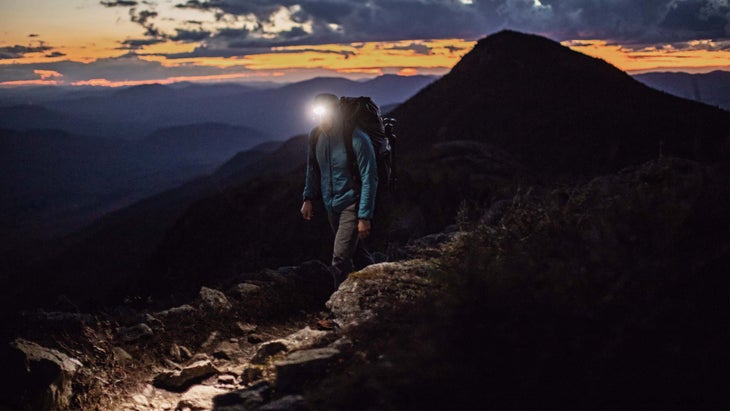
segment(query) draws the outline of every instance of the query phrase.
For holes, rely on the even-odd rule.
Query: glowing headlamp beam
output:
[[[320,117],[324,116],[327,112],[327,108],[321,105],[318,105],[313,108],[313,112],[316,116]]]

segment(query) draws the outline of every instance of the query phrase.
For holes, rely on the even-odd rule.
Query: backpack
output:
[[[352,143],[352,137],[355,127],[359,127],[369,137],[375,152],[378,175],[378,192],[387,191],[394,193],[396,188],[395,159],[395,145],[396,141],[395,128],[396,120],[392,118],[383,118],[377,104],[369,97],[340,97],[340,104],[345,140],[346,151],[353,176],[359,184],[359,173]],[[320,133],[318,127],[315,127],[311,141],[313,152]]]

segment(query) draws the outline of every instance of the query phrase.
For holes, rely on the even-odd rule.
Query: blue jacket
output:
[[[342,128],[335,125],[328,133],[321,131],[318,137],[313,132],[308,136],[307,153],[307,166],[306,181],[303,196],[305,200],[314,199],[321,194],[326,210],[331,213],[338,213],[359,200],[358,219],[372,219],[374,209],[378,178],[376,159],[373,146],[368,136],[358,128],[353,131],[352,144],[361,184],[358,191],[358,182],[353,178],[352,171],[354,167],[349,164]],[[317,138],[316,152],[312,152],[312,138]]]

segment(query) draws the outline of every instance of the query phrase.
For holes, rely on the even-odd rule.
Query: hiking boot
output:
[[[348,276],[349,273],[346,273],[342,270],[336,266],[331,266],[330,271],[332,274],[334,287],[334,291],[337,291],[341,283],[345,281],[345,280]]]

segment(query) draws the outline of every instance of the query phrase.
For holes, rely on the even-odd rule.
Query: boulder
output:
[[[259,285],[248,283],[239,283],[228,292],[237,298],[242,300],[251,295],[258,293],[262,289]]]
[[[387,321],[388,317],[396,312],[399,307],[405,304],[413,304],[421,300],[430,290],[430,282],[420,274],[429,269],[425,262],[417,260],[412,261],[381,263],[372,265],[350,275],[331,296],[326,305],[332,312],[338,325],[343,328],[353,327],[377,318]]]
[[[180,370],[163,372],[154,377],[153,382],[154,386],[172,391],[180,392],[210,376],[220,372],[209,360],[201,360],[184,367]]]
[[[75,376],[79,373],[83,366],[81,362],[57,350],[45,347],[33,342],[18,338],[9,344],[9,350],[3,363],[3,367],[7,378],[2,388],[4,397],[3,402],[11,408],[38,409],[65,409],[70,408],[73,394],[72,384]]]
[[[324,377],[329,366],[335,363],[340,355],[340,350],[330,347],[296,351],[288,355],[283,359],[274,363],[277,375],[277,392],[295,392],[299,390],[306,384],[315,381]]]
[[[186,391],[182,396],[177,405],[176,409],[181,410],[185,409],[198,410],[209,410],[213,408],[213,398],[228,391],[210,386],[200,385],[195,385]]]
[[[182,317],[194,314],[198,311],[195,308],[189,305],[185,304],[177,307],[175,307],[162,311],[155,313],[160,317]]]
[[[232,305],[223,292],[206,287],[202,287],[199,294],[201,301],[200,307],[202,311],[217,313],[220,313],[228,311],[232,309]]]

